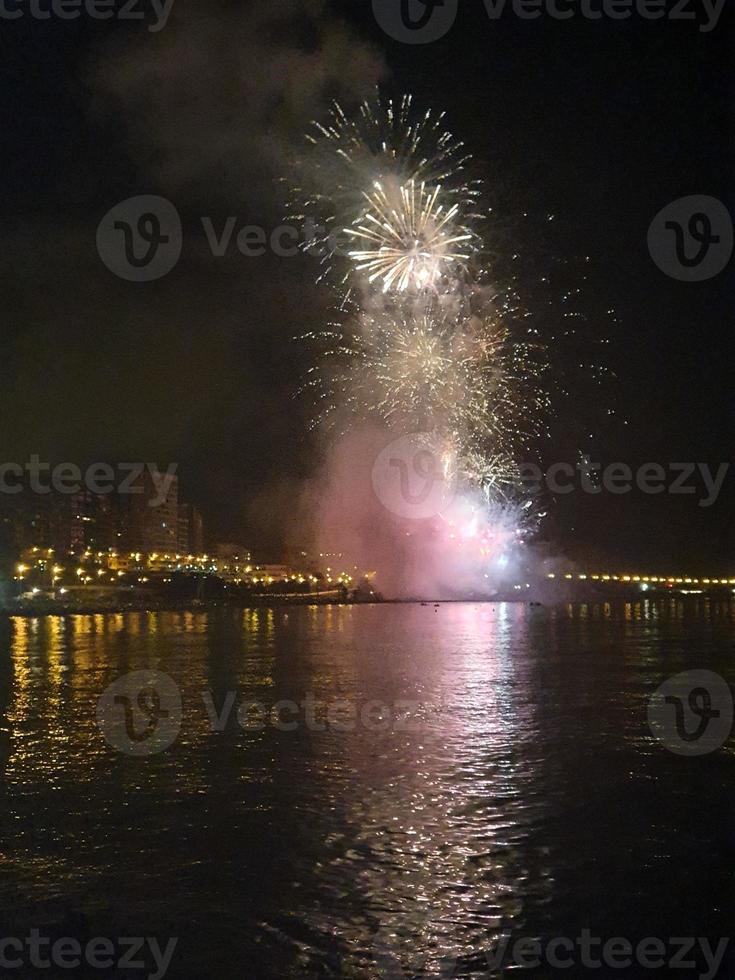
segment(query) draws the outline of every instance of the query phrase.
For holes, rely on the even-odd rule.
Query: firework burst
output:
[[[383,183],[376,181],[372,191],[364,194],[367,208],[355,227],[345,229],[345,234],[360,246],[348,255],[354,261],[357,272],[365,272],[370,284],[380,279],[384,293],[396,288],[400,292],[434,288],[455,269],[464,265],[470,257],[474,234],[461,224],[459,204],[446,206],[443,202],[441,185],[431,188],[412,179],[400,186],[393,180]]]
[[[541,335],[552,345],[555,336],[544,327],[552,303],[535,303],[533,317],[517,294],[518,256],[514,249],[498,249],[501,236],[495,223],[493,270],[483,267],[484,242],[479,183],[469,179],[470,157],[445,127],[443,114],[417,114],[409,96],[397,102],[374,99],[363,104],[354,119],[336,105],[327,124],[316,126],[293,187],[291,217],[314,222],[338,312],[334,323],[305,336],[317,356],[305,382],[320,405],[315,424],[342,431],[373,421],[392,435],[417,439],[440,465],[446,483],[457,491],[428,528],[412,526],[401,532],[420,544],[453,573],[461,571],[468,590],[503,576],[505,570],[518,569],[521,550],[544,515],[521,487],[519,462],[544,432],[551,415],[549,352]],[[507,268],[501,284],[491,281],[502,274],[504,250]],[[566,307],[564,338],[572,332]]]
[[[315,123],[313,132],[307,137],[310,147],[294,169],[296,178],[290,189],[290,219],[312,226],[312,246],[320,250],[329,273],[341,284],[381,281],[384,290],[434,287],[439,277],[480,250],[482,243],[473,226],[483,217],[477,213],[481,185],[467,176],[471,158],[463,146],[445,127],[444,114],[416,113],[410,95],[396,101],[377,98],[364,102],[353,119],[336,103],[326,124]],[[345,268],[334,260],[347,251],[349,260]]]
[[[345,410],[356,420],[371,418],[402,430],[444,433],[447,451],[453,454],[463,475],[477,485],[492,486],[512,471],[512,458],[539,433],[539,420],[546,398],[542,383],[545,363],[536,343],[514,341],[509,329],[492,307],[481,312],[444,311],[438,301],[432,300],[425,305],[388,304],[377,311],[357,311],[345,325],[335,324],[318,337],[323,353],[318,366],[310,374],[310,384],[319,391],[324,419],[344,421]]]

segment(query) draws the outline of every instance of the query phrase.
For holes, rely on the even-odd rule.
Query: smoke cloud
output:
[[[330,13],[327,0],[252,0],[227,6],[178,0],[166,29],[157,34],[137,35],[122,45],[105,47],[94,61],[91,74],[100,112],[115,112],[123,123],[131,156],[167,193],[211,201],[214,196],[230,204],[258,199],[275,204],[274,179],[283,175],[285,162],[299,145],[311,120],[321,115],[334,97],[349,104],[362,99],[378,83],[385,71],[381,54]]]
[[[373,586],[385,597],[395,599],[423,599],[490,598],[513,593],[514,586],[531,565],[536,580],[547,563],[539,550],[528,547],[516,534],[523,515],[518,508],[505,504],[492,509],[478,489],[456,486],[442,496],[422,500],[423,475],[412,474],[412,489],[417,495],[403,497],[403,490],[392,482],[382,459],[398,456],[393,462],[412,464],[410,447],[417,434],[401,434],[379,424],[363,422],[328,443],[326,463],[293,507],[310,516],[314,534],[309,547],[316,554],[333,556],[333,567],[352,571],[356,578],[368,573],[377,573]]]

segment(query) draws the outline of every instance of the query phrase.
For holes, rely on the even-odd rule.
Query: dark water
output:
[[[360,977],[491,976],[484,954],[501,937],[578,937],[586,927],[601,938],[626,937],[634,945],[646,937],[728,937],[732,934],[735,821],[734,743],[701,758],[683,758],[668,751],[647,727],[647,700],[669,676],[695,667],[713,670],[734,683],[735,607],[693,602],[536,609],[519,605],[384,606],[112,615],[12,620],[0,639],[0,726],[11,733],[2,748],[0,898],[4,935],[23,935],[34,926],[58,935],[179,937],[168,977]],[[118,676],[143,668],[166,672],[176,681],[184,697],[180,736],[167,751],[140,759],[106,743],[96,722],[97,699]],[[301,720],[297,731],[242,729],[235,715],[241,701],[301,701],[308,693],[323,704],[346,699],[360,711],[376,700],[393,722],[337,731],[316,707],[324,732]],[[701,970],[586,970],[577,964],[559,976],[698,976]],[[217,708],[235,691],[235,707],[226,730],[213,733],[202,696],[209,691]],[[547,965],[508,975],[557,976]],[[85,975],[128,976],[114,969]],[[719,975],[735,976],[731,959]]]

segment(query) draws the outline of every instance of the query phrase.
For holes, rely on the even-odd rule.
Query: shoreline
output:
[[[130,613],[203,613],[223,609],[260,609],[317,606],[348,606],[415,605],[430,607],[466,604],[489,605],[508,604],[529,606],[533,608],[550,608],[566,604],[580,605],[587,604],[676,600],[733,601],[733,591],[722,589],[703,592],[697,594],[667,591],[627,592],[614,595],[544,595],[542,599],[515,595],[477,596],[432,599],[412,598],[386,598],[380,597],[339,599],[313,596],[295,597],[263,596],[253,599],[171,602],[151,602],[136,604],[107,606],[102,604],[79,605],[42,603],[34,604],[29,603],[16,607],[4,603],[0,608],[0,618],[26,618],[104,615],[118,615]]]
[[[179,602],[163,601],[151,601],[134,604],[111,604],[91,603],[87,605],[45,602],[33,604],[29,602],[16,606],[6,604],[0,605],[0,615],[10,617],[21,617],[86,615],[163,612],[206,612],[214,609],[233,608],[267,608],[277,606],[344,605],[377,604],[383,600],[373,599],[368,602],[364,600],[336,599],[334,597],[322,598],[316,596],[299,598],[273,596],[254,599],[197,601],[188,600]]]

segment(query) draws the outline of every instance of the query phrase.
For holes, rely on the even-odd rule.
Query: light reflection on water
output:
[[[665,752],[646,727],[647,699],[668,676],[697,666],[717,671],[732,683],[734,607],[724,604],[643,601],[536,609],[518,604],[293,608],[12,619],[0,629],[0,725],[1,805],[0,908],[19,927],[59,921],[71,911],[82,913],[93,934],[180,936],[172,976],[439,976],[442,962],[457,960],[459,976],[485,972],[483,953],[500,934],[576,936],[586,926],[612,936],[726,935],[715,927],[732,895],[728,866],[733,852],[732,750],[686,761]],[[144,760],[122,755],[106,744],[96,724],[97,699],[120,674],[144,669],[165,671],[180,685],[185,709],[181,734],[171,750]],[[202,697],[208,691],[219,707],[231,691],[270,706],[280,700],[413,702],[420,727],[397,731],[242,731],[233,716],[224,732],[213,732]]]

